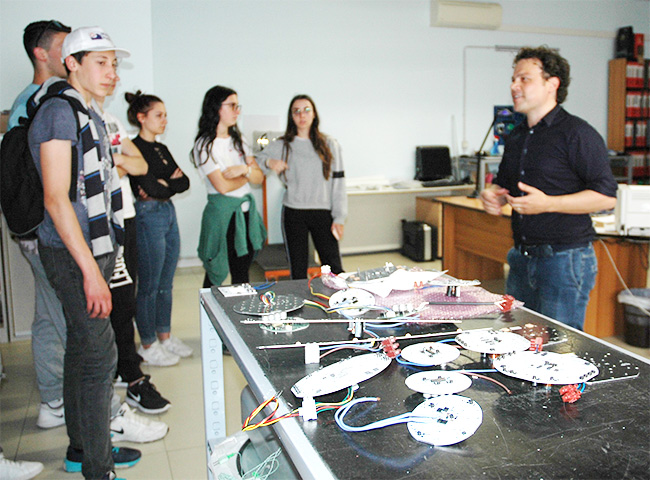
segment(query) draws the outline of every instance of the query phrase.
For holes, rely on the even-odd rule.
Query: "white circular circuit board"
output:
[[[586,382],[590,379],[598,375],[599,371],[595,365],[587,361],[571,355],[545,351],[539,352],[525,351],[523,352],[515,352],[499,356],[493,362],[494,367],[500,372],[506,375],[536,383],[549,384],[574,384]]]
[[[411,345],[402,348],[401,355],[406,361],[422,365],[429,366],[440,365],[451,362],[458,358],[460,354],[459,349],[454,346],[445,343],[435,342],[423,342]]]
[[[323,368],[304,377],[293,385],[291,391],[297,398],[314,397],[324,395],[344,389],[373,377],[378,374],[390,365],[392,359],[383,353],[365,354],[349,358]]]
[[[438,446],[452,445],[460,442],[472,436],[481,425],[483,417],[480,405],[470,398],[458,395],[442,395],[428,400],[419,405],[413,410],[412,414],[431,418],[420,421],[412,421],[407,423],[409,433],[418,441]]]
[[[340,290],[336,292],[330,297],[329,304],[331,308],[342,308],[341,314],[354,317],[362,315],[375,305],[375,298],[372,293],[365,290],[353,288],[350,288],[345,290]]]
[[[469,376],[455,372],[433,371],[415,373],[406,378],[405,382],[406,386],[412,390],[428,395],[444,395],[458,393],[465,390],[471,386],[472,382]]]
[[[456,342],[463,347],[469,350],[487,354],[502,354],[529,349],[531,344],[529,340],[521,336],[511,332],[506,332],[489,329],[490,330],[480,330],[463,332],[455,337]]]
[[[236,304],[232,309],[237,313],[247,315],[267,315],[275,313],[289,312],[301,308],[304,304],[304,299],[292,294],[277,295],[268,303],[263,302],[259,296],[252,296]]]

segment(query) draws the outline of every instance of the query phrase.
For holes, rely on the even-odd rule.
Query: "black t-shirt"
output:
[[[583,120],[568,113],[558,105],[533,127],[529,127],[525,121],[513,130],[506,140],[504,155],[495,182],[508,190],[513,197],[522,195],[516,184],[520,181],[534,187],[551,196],[575,193],[589,189],[610,197],[616,197],[617,185],[612,173],[604,141],[595,129]],[[537,245],[541,244],[570,245],[590,242],[595,235],[590,216],[586,214],[545,213],[534,215],[521,215],[512,211],[512,227],[515,244]]]

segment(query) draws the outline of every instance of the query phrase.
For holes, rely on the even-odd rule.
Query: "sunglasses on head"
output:
[[[38,46],[45,33],[49,30],[53,30],[53,31],[69,33],[70,29],[58,21],[56,20],[50,20],[41,30],[35,41],[34,46]]]

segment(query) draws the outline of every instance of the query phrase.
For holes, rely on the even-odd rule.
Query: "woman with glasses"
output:
[[[339,273],[343,271],[338,242],[342,238],[347,210],[347,198],[341,150],[337,141],[319,131],[319,116],[313,101],[308,95],[297,95],[290,103],[285,134],[279,139],[269,144],[257,157],[258,162],[267,173],[272,170],[278,175],[286,188],[283,200],[282,220],[283,234],[291,269],[291,279],[302,279],[307,277],[308,261],[308,235],[310,234],[323,265],[329,265],[333,273]]]
[[[175,209],[170,197],[189,189],[189,179],[181,170],[165,145],[156,141],[156,136],[164,133],[167,125],[167,114],[164,103],[158,97],[138,92],[134,94],[126,92],[125,97],[129,105],[127,116],[130,124],[139,128],[139,134],[133,141],[148,164],[148,171],[144,176],[130,176],[132,190],[137,197],[135,205],[136,214],[135,219],[137,240],[138,282],[136,301],[136,322],[141,339],[141,346],[138,352],[149,365],[166,366],[177,364],[180,358],[192,355],[192,349],[171,333],[171,320],[173,279],[180,252],[180,238]]]
[[[249,147],[238,128],[237,121],[241,109],[236,91],[222,86],[214,86],[205,95],[191,159],[205,183],[208,195],[208,201],[203,213],[198,253],[206,271],[203,288],[222,284],[230,271],[232,284],[248,283],[250,266],[257,251],[261,250],[266,238],[266,231],[261,218],[256,208],[250,184],[261,184],[265,176],[257,165]]]

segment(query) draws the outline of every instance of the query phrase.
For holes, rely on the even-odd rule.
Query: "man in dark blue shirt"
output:
[[[507,139],[503,158],[494,184],[480,193],[486,212],[500,216],[502,207],[508,202],[512,207],[512,227],[515,246],[508,254],[510,269],[505,290],[530,308],[578,329],[582,329],[590,292],[595,282],[597,263],[591,242],[595,234],[589,214],[615,207],[617,185],[612,174],[603,139],[588,123],[568,113],[559,105],[566,99],[570,79],[568,62],[556,52],[544,47],[521,49],[515,58],[511,89],[515,111],[526,114],[527,120],[514,129]]]

